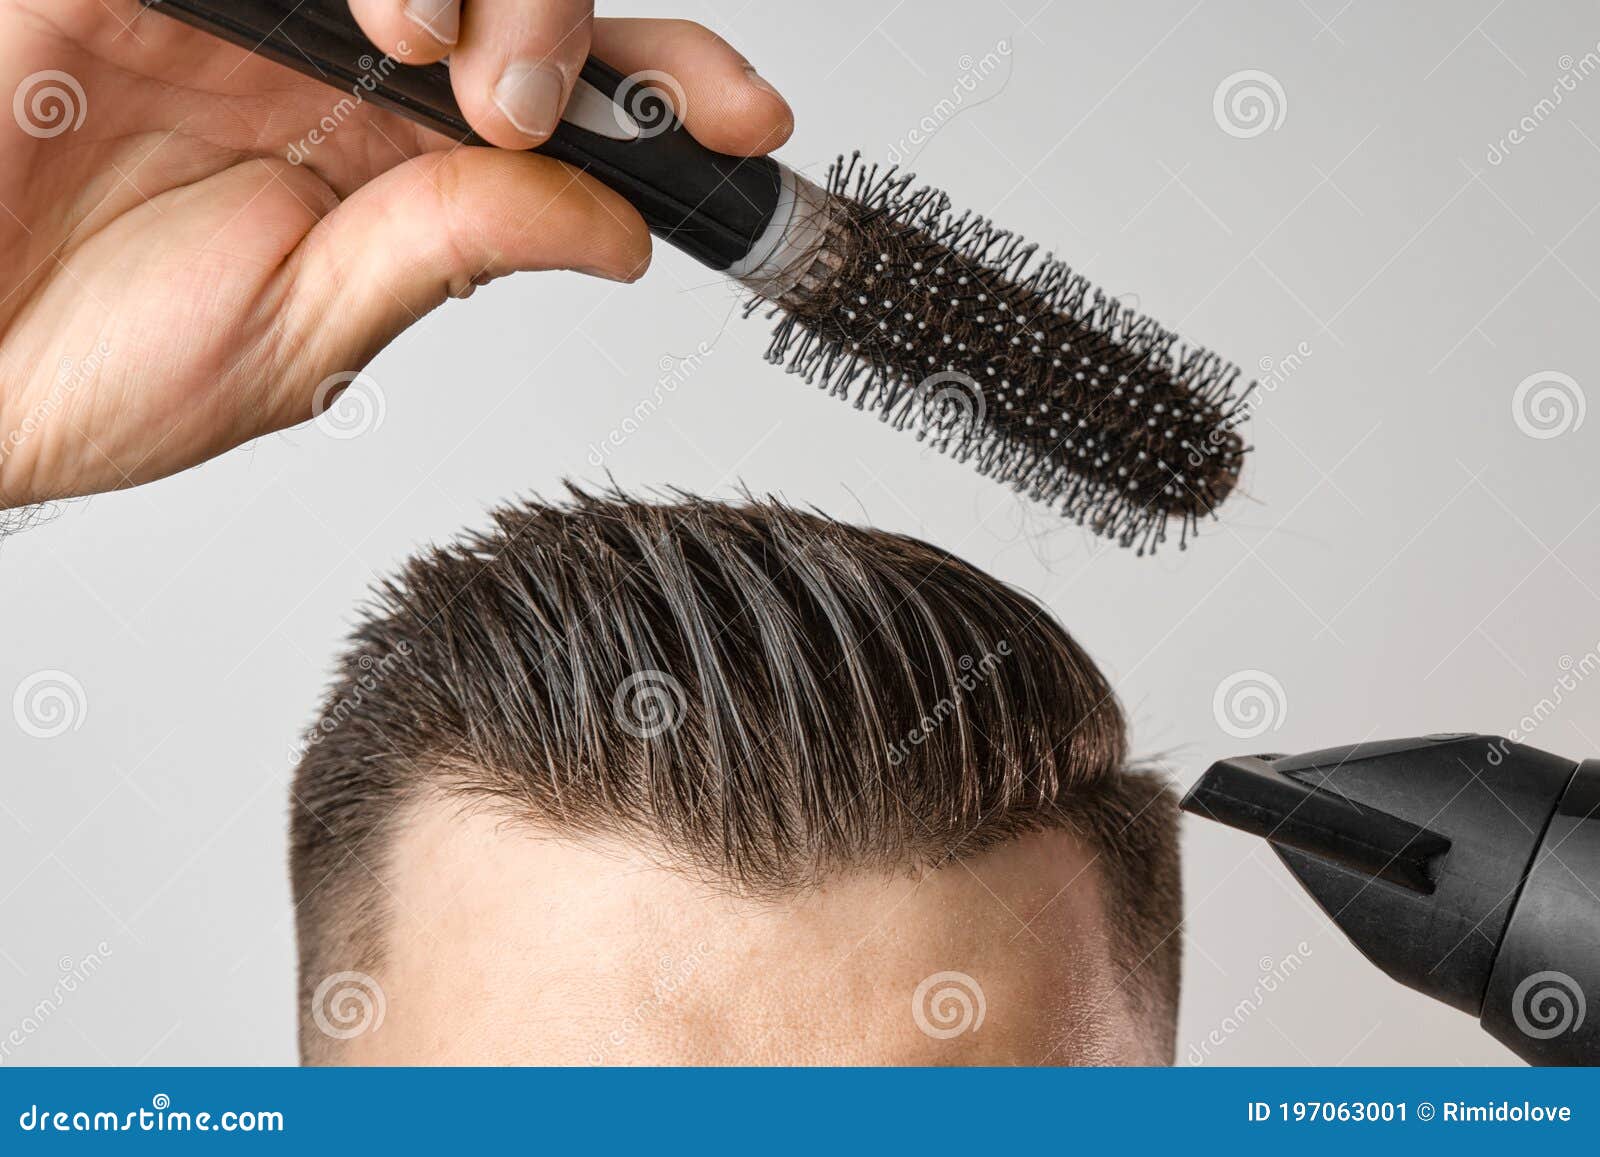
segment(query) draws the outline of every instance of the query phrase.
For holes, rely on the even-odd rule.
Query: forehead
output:
[[[1107,970],[1097,885],[1082,853],[1059,832],[1029,838],[990,854],[921,875],[856,873],[801,895],[756,901],[732,896],[617,840],[566,840],[478,809],[466,813],[435,801],[417,808],[397,832],[388,861],[386,954],[379,976],[387,1002],[383,1029],[352,1044],[352,1055],[377,1062],[666,1063],[872,1062],[880,1053],[915,1064],[1042,1055],[1082,1016],[1063,993],[1093,994]],[[955,1043],[925,1029],[982,1003],[983,1030]]]

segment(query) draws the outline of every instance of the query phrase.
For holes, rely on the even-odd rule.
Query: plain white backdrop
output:
[[[1171,2],[1094,4],[688,0],[627,10],[697,18],[731,39],[792,101],[799,123],[784,159],[817,177],[838,151],[908,152],[922,177],[1055,251],[1187,335],[1274,379],[1248,430],[1256,447],[1242,492],[1189,550],[1140,559],[1105,545],[876,421],[761,363],[767,326],[740,318],[729,288],[670,250],[631,288],[563,274],[518,276],[441,309],[376,359],[359,436],[318,424],[266,439],[174,480],[72,505],[0,546],[0,699],[42,672],[65,672],[82,691],[61,734],[39,739],[0,708],[0,1036],[40,1019],[3,1063],[292,1063],[294,962],[284,847],[290,748],[310,716],[353,608],[374,576],[516,493],[555,492],[562,478],[731,494],[736,484],[936,542],[1043,599],[1115,680],[1142,756],[1161,757],[1185,785],[1218,756],[1459,729],[1505,732],[1550,697],[1531,742],[1577,758],[1600,754],[1600,686],[1551,690],[1600,643],[1600,497],[1593,483],[1600,414],[1580,418],[1600,379],[1593,336],[1600,302],[1600,24],[1592,4]],[[1180,1058],[1214,1064],[1488,1063],[1512,1059],[1462,1015],[1388,982],[1333,931],[1259,841],[1193,822],[1184,831],[1189,896]],[[1217,688],[1240,672],[1265,672],[1264,717],[1217,714]],[[58,999],[60,971],[96,952],[103,965]],[[663,401],[614,448],[592,450],[656,395]]]

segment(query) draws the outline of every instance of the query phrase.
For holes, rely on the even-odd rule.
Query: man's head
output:
[[[1171,1061],[1178,986],[1180,908],[1174,802],[1158,779],[1128,769],[1124,722],[1109,685],[1041,606],[933,546],[763,501],[729,505],[682,496],[658,505],[575,492],[565,504],[526,503],[497,511],[492,529],[414,558],[362,617],[294,777],[291,867],[298,922],[302,1054],[308,1061],[394,1063],[1156,1063]]]

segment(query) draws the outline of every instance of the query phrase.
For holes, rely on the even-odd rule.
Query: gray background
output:
[[[1600,414],[1554,438],[1529,437],[1512,412],[1517,384],[1547,370],[1600,386],[1592,338],[1600,299],[1600,76],[1587,76],[1497,165],[1487,153],[1600,39],[1592,4],[1162,3],[753,3],[692,1],[673,8],[726,34],[793,100],[800,127],[782,156],[815,175],[841,149],[881,158],[926,116],[943,121],[912,166],[955,198],[1058,250],[1105,286],[1250,368],[1310,350],[1258,406],[1246,490],[1190,551],[1141,560],[1103,545],[873,420],[761,364],[765,326],[738,319],[730,290],[670,250],[636,288],[553,274],[510,278],[430,316],[370,367],[385,407],[380,425],[344,440],[315,425],[269,438],[171,481],[85,502],[3,544],[0,579],[8,625],[0,663],[0,1038],[52,992],[60,964],[106,947],[105,962],[4,1063],[280,1063],[294,1059],[291,921],[283,853],[289,746],[310,716],[335,648],[370,577],[512,494],[553,490],[562,476],[603,481],[589,451],[654,392],[664,367],[705,341],[713,351],[604,462],[620,483],[730,494],[736,482],[944,545],[1045,600],[1117,682],[1142,754],[1163,757],[1185,785],[1216,756],[1451,729],[1509,730],[1597,643],[1600,531],[1591,472]],[[1189,897],[1181,1059],[1215,1031],[1205,1063],[1487,1063],[1512,1059],[1463,1016],[1396,986],[1372,970],[1312,908],[1263,845],[1196,823],[1185,831]],[[70,728],[52,739],[26,736],[6,709],[15,687],[37,671],[66,671],[84,690]],[[1271,73],[1283,90],[1282,123],[1253,137],[1230,136],[1213,113],[1219,83],[1248,68]],[[1532,742],[1574,756],[1600,755],[1600,687],[1580,683],[1538,727]],[[1253,669],[1281,685],[1260,738],[1230,737],[1212,706],[1219,683]],[[1003,40],[1010,56],[945,118],[936,110]],[[1293,955],[1292,976],[1263,993],[1259,978]]]

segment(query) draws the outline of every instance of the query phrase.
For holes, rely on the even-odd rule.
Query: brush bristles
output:
[[[1142,555],[1166,539],[1170,520],[1178,520],[1180,544],[1235,487],[1246,446],[1234,428],[1247,415],[1250,387],[1241,388],[1238,369],[1207,351],[1183,346],[1177,336],[1106,295],[1034,245],[971,213],[953,214],[948,197],[933,188],[910,189],[912,175],[858,166],[858,156],[836,162],[827,179],[838,209],[823,259],[832,276],[774,304],[781,314],[767,358],[900,428],[915,427],[919,438]]]

